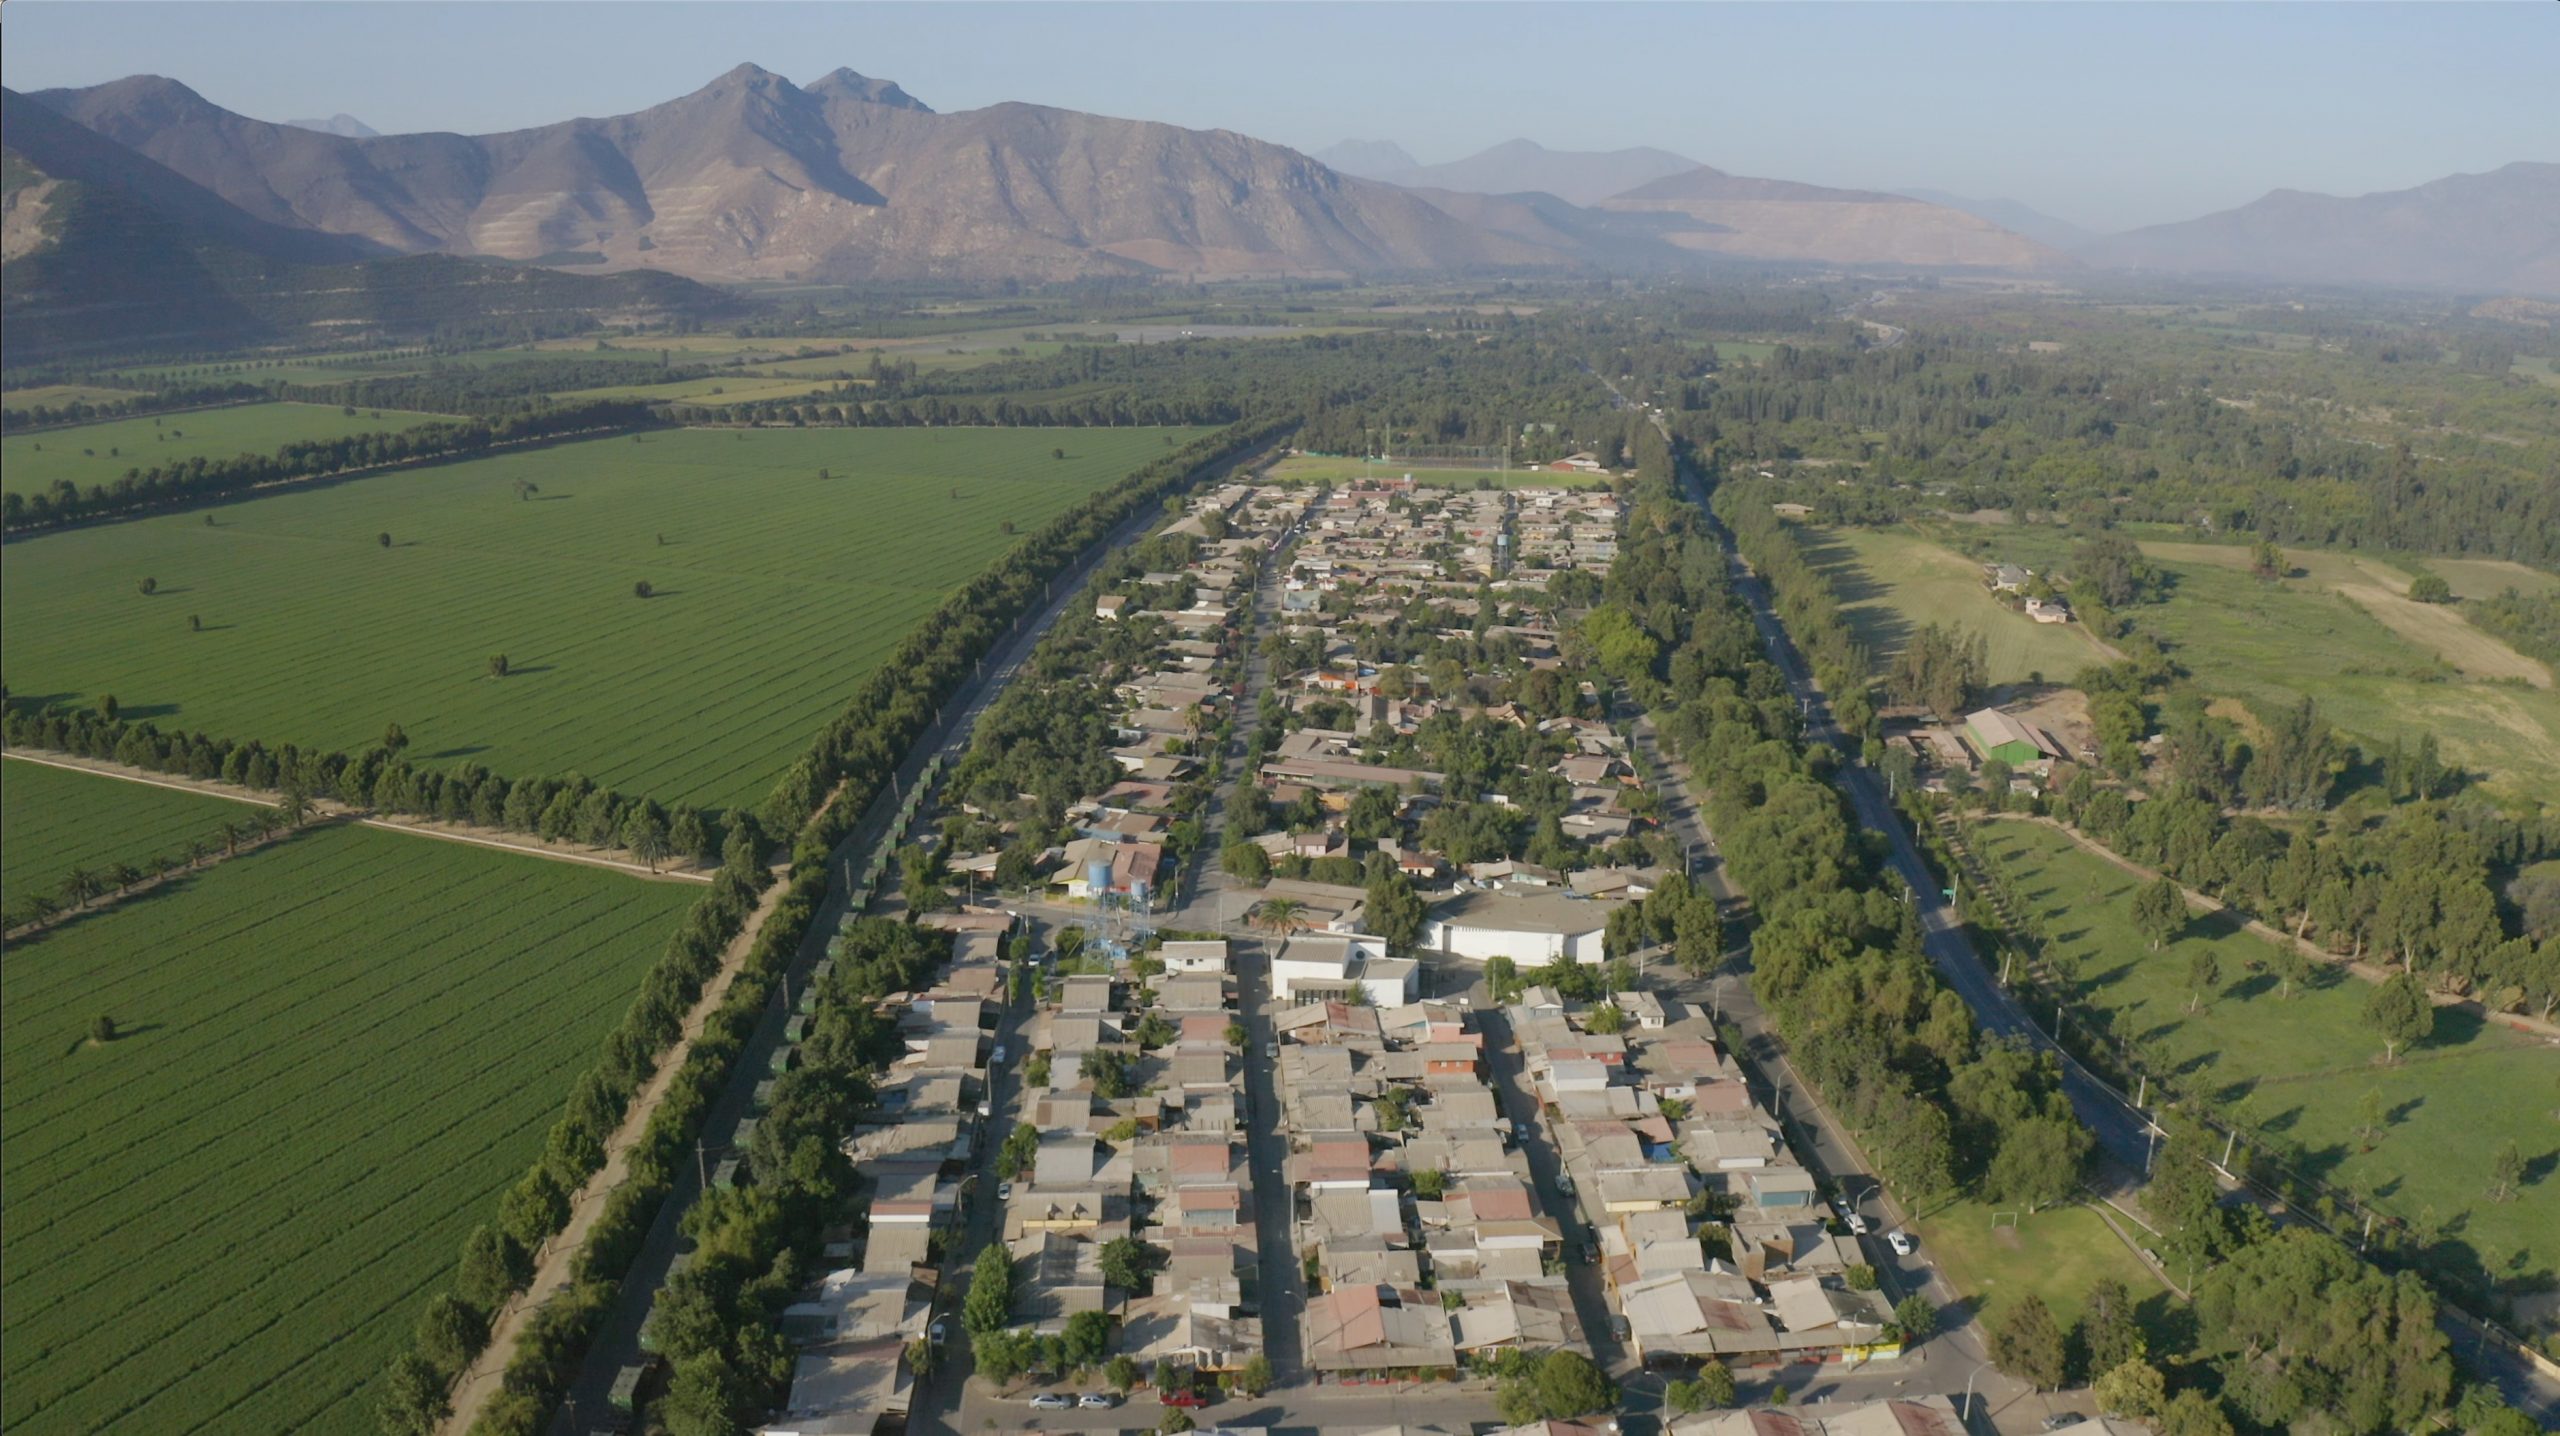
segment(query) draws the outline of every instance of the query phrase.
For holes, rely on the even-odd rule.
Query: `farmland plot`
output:
[[[575,770],[624,791],[704,804],[751,804],[907,630],[957,586],[1053,516],[1201,431],[1185,429],[692,430],[562,445],[36,538],[12,546],[0,577],[0,625],[14,691],[80,702],[112,693],[128,716],[226,736],[353,749],[402,724],[413,762],[476,761],[513,778]],[[491,676],[492,655],[508,657],[508,677]]]
[[[148,469],[196,458],[231,459],[245,453],[267,456],[295,441],[404,431],[451,416],[383,409],[358,409],[350,416],[338,406],[276,402],[177,412],[10,435],[0,441],[0,475],[6,492],[33,494],[64,480],[83,488],[112,483],[131,469]]]
[[[103,875],[118,864],[143,865],[162,854],[183,857],[191,839],[218,848],[219,831],[225,823],[244,823],[256,810],[249,804],[20,761],[0,762],[0,898],[12,915],[34,894],[58,895],[57,886],[77,868]]]
[[[14,1433],[367,1430],[368,1383],[404,1340],[427,1296],[449,1279],[463,1237],[537,1154],[572,1080],[627,1004],[690,890],[382,832],[342,827],[302,834],[14,949],[0,975],[0,1178],[11,1196],[0,1273],[9,1297],[0,1320],[0,1423]],[[96,1016],[111,1015],[126,1033],[103,1047],[85,1040]]]

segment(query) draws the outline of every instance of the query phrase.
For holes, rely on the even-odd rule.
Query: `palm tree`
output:
[[[39,894],[29,900],[27,910],[31,923],[42,924],[51,920],[61,910],[58,902],[49,895]]]
[[[1283,937],[1306,930],[1311,926],[1303,903],[1294,899],[1267,899],[1257,905],[1250,919],[1253,925],[1264,931]]]
[[[110,876],[115,888],[119,895],[128,891],[143,875],[140,869],[130,863],[118,863],[112,868]]]
[[[293,827],[299,827],[309,815],[310,807],[307,797],[296,786],[283,790],[278,807],[286,824]]]
[[[261,809],[251,818],[251,824],[262,839],[270,836],[283,823],[280,816],[274,809]]]
[[[187,845],[187,863],[190,868],[200,866],[208,850],[208,844],[203,839],[190,839]]]
[[[84,906],[99,890],[99,880],[97,876],[84,868],[75,868],[63,878],[60,889],[66,901],[76,910]]]
[[[242,831],[240,824],[233,822],[224,822],[218,830],[226,856],[236,855],[237,847]]]

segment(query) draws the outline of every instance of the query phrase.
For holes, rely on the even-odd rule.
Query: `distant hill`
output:
[[[353,138],[366,138],[378,136],[379,132],[349,114],[339,113],[327,119],[296,119],[283,121],[288,126]]]
[[[597,278],[438,257],[381,258],[390,252],[368,240],[276,224],[250,214],[195,183],[11,90],[0,90],[0,349],[10,365],[79,357],[211,348],[368,332],[407,336],[500,319],[514,326],[593,315],[722,317],[744,308],[729,296],[662,273]]]
[[[1675,216],[1685,221],[1666,232],[1668,242],[1694,250],[1740,257],[1845,264],[1886,264],[2034,269],[2069,266],[2071,257],[1963,211],[1894,194],[1826,188],[1792,181],[1743,177],[1701,165],[1601,201],[1596,208],[1617,213]]]
[[[1462,159],[1441,164],[1382,171],[1365,171],[1370,177],[1399,186],[1496,195],[1543,192],[1584,207],[1651,181],[1698,167],[1696,162],[1660,149],[1636,148],[1605,152],[1555,151],[1526,139],[1515,139]]]
[[[2021,202],[2003,198],[1973,198],[1927,188],[1910,188],[1897,191],[1900,195],[1967,213],[2039,243],[2069,252],[2100,237],[2097,232],[2036,210]]]
[[[1310,157],[1339,172],[1361,178],[1381,178],[1388,174],[1418,168],[1418,162],[1400,146],[1390,141],[1370,141],[1346,139],[1324,149],[1313,152]]]
[[[2081,253],[2092,263],[2125,268],[2245,276],[2301,283],[2359,284],[2560,294],[2560,163],[2516,162],[2485,174],[2449,176],[2410,189],[2344,197],[2280,189],[2242,207],[2180,223],[2152,226],[2092,242]]]
[[[1156,273],[1213,276],[1568,265],[1574,258],[1469,227],[1400,189],[1347,177],[1290,150],[1241,136],[1013,103],[943,116],[891,83],[840,70],[807,87],[744,64],[695,92],[636,113],[485,136],[426,134],[352,138],[261,122],[221,109],[174,80],[145,76],[34,97],[274,223],[361,237],[397,250],[667,269],[705,279],[1043,278]]]

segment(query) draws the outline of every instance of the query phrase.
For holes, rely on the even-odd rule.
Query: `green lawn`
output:
[[[2434,1037],[2393,1066],[2381,1065],[2382,1043],[2360,1020],[2368,984],[2334,968],[2312,990],[2279,999],[2271,974],[2249,971],[2271,955],[2267,944],[2226,922],[2198,922],[2164,952],[2152,953],[2132,927],[2129,908],[2138,880],[2044,825],[2012,821],[1981,827],[1977,849],[2003,868],[2060,956],[2077,965],[2079,1002],[2190,1091],[2224,1105],[2244,1122],[2298,1152],[2305,1171],[2371,1197],[2404,1220],[2432,1211],[2448,1237],[2489,1272],[2504,1277],[2560,1275],[2560,1183],[2550,1176],[2560,1140],[2550,1117],[2559,1071],[2547,1046],[2450,1010],[2439,1013]],[[2495,1204],[2486,1198],[2492,1155],[2509,1138],[2520,1143],[2531,1170],[2540,1174],[2516,1201]],[[2204,946],[2220,957],[2221,987],[2196,1014],[2188,1012],[2190,956]],[[2366,1092],[2379,1091],[2392,1117],[2371,1151],[2356,1135]]]
[[[2040,624],[1995,599],[1983,582],[1981,563],[1906,530],[1798,527],[1812,559],[1823,568],[1849,622],[1883,673],[1915,632],[1931,622],[1984,636],[1991,684],[2004,685],[2031,680],[2066,683],[2088,665],[2109,661],[2096,639],[2081,624]]]
[[[406,430],[447,416],[391,410],[359,410],[351,417],[335,406],[294,403],[261,403],[125,419],[9,436],[0,440],[0,480],[8,493],[34,493],[66,480],[83,488],[112,482],[134,468],[146,469],[192,458],[229,459],[245,453],[269,456],[289,442]]]
[[[406,1339],[426,1297],[449,1281],[461,1242],[539,1151],[570,1085],[629,1001],[691,889],[384,832],[342,827],[306,832],[13,949],[0,976],[0,1162],[10,1200],[0,1271],[8,1292],[0,1340],[0,1423],[13,1433],[370,1431],[371,1382]],[[127,1034],[103,1048],[85,1041],[97,1015],[112,1015]]]
[[[513,777],[572,771],[667,802],[753,803],[903,633],[956,587],[1049,518],[1200,431],[1175,429],[816,429],[657,432],[406,471],[12,543],[0,572],[0,628],[14,694],[84,702],[112,693],[126,714],[234,738],[356,748],[401,723],[417,762],[472,760]],[[489,677],[490,655],[509,657],[510,677]],[[517,481],[537,483],[539,497],[519,499]]]
[[[2006,1210],[1968,1199],[1932,1210],[1913,1224],[1923,1258],[1938,1266],[1961,1299],[1972,1301],[1977,1316],[1987,1317],[2027,1293],[2040,1297],[2066,1327],[2083,1313],[2088,1290],[2101,1278],[2116,1277],[2143,1300],[2147,1316],[2174,1299],[2144,1262],[2121,1241],[2092,1207],[2080,1203],[2056,1207],[2030,1215],[2020,1210],[2014,1227],[2004,1217],[1995,1229],[1994,1216]]]
[[[24,761],[0,761],[0,905],[13,916],[37,893],[60,898],[59,885],[75,868],[103,875],[120,863],[143,867],[162,854],[184,859],[191,839],[217,849],[222,825],[242,822],[256,810],[247,804]]]

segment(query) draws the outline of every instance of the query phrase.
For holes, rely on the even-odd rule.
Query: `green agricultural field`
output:
[[[1926,1212],[1913,1222],[1923,1257],[1937,1266],[1960,1296],[1973,1301],[1977,1318],[1988,1318],[2025,1294],[2037,1295],[2066,1327],[2084,1313],[2086,1296],[2096,1282],[2109,1276],[2121,1281],[2142,1301],[2147,1324],[2157,1324],[2171,1297],[2150,1268],[2111,1230],[2092,1205],[2074,1203],[2031,1214],[2019,1210],[2013,1226],[2001,1210],[1967,1198]]]
[[[10,546],[0,577],[0,628],[14,693],[85,702],[112,693],[126,714],[226,736],[353,749],[401,723],[417,762],[477,761],[511,777],[576,771],[665,802],[754,803],[902,634],[959,584],[1051,517],[1201,431],[1186,429],[678,430],[572,444],[279,493],[221,507],[36,537]],[[508,678],[489,676],[494,654],[511,660]]]
[[[255,810],[250,804],[19,760],[0,762],[0,902],[13,915],[35,894],[59,897],[60,882],[77,868],[103,876],[121,863],[145,868],[151,859],[165,855],[183,859],[192,840],[218,850],[223,825],[243,823]]]
[[[245,453],[270,455],[291,441],[402,431],[449,416],[393,410],[358,410],[352,417],[336,406],[277,402],[138,417],[9,436],[0,440],[0,481],[9,493],[34,493],[66,480],[83,488],[109,483],[130,471],[198,457],[229,459]]]
[[[2254,1128],[2301,1153],[2303,1169],[2323,1180],[2370,1196],[2394,1216],[2418,1221],[2431,1212],[2446,1236],[2501,1279],[2560,1275],[2560,1183],[2550,1176],[2554,1063],[2545,1045],[2456,1011],[2439,1011],[2434,1037],[2391,1066],[2381,1065],[2382,1042],[2360,1019],[2369,985],[2340,969],[2325,969],[2312,990],[2280,999],[2271,973],[2250,970],[2270,958],[2268,944],[2225,921],[2193,923],[2183,938],[2154,954],[2132,926],[2129,903],[2140,881],[2042,824],[2008,821],[1979,828],[1978,850],[2001,867],[2060,957],[2076,965],[2078,1001],[2191,1090],[2218,1102]],[[2511,1203],[2487,1200],[2492,1156],[2510,1138],[2546,1173]],[[2202,946],[2217,952],[2222,986],[2196,1013],[2189,1013],[2188,963]],[[2358,1137],[2359,1109],[2367,1092],[2379,1092],[2391,1117],[2370,1151]]]
[[[13,949],[0,976],[0,1166],[11,1201],[0,1262],[9,1296],[0,1328],[0,1420],[12,1433],[353,1431],[371,1429],[370,1383],[406,1339],[426,1297],[450,1279],[462,1239],[536,1156],[572,1082],[623,1010],[693,890],[404,835],[339,827],[306,832]],[[101,1048],[86,1041],[95,1017],[111,1015],[127,1034]]]
[[[1419,487],[1474,488],[1481,484],[1501,488],[1595,488],[1608,486],[1608,475],[1547,471],[1530,468],[1429,468],[1391,461],[1381,462],[1298,454],[1278,461],[1265,476],[1272,481],[1331,482],[1341,484],[1363,479],[1399,479],[1409,474]]]
[[[1991,683],[1997,686],[2031,681],[2067,682],[2087,666],[2111,661],[2113,655],[2081,624],[2042,625],[1996,600],[1983,583],[1981,563],[1918,535],[1902,530],[1798,527],[1811,559],[1822,567],[1848,621],[1883,673],[1915,632],[1931,622],[1984,636]]]
[[[759,378],[740,373],[657,383],[642,383],[562,392],[553,397],[565,401],[607,398],[717,405],[799,397],[829,388],[831,381],[814,377],[792,378]]]
[[[29,409],[40,406],[56,407],[76,402],[95,404],[117,403],[138,397],[138,391],[83,384],[55,384],[0,391],[0,409]]]

